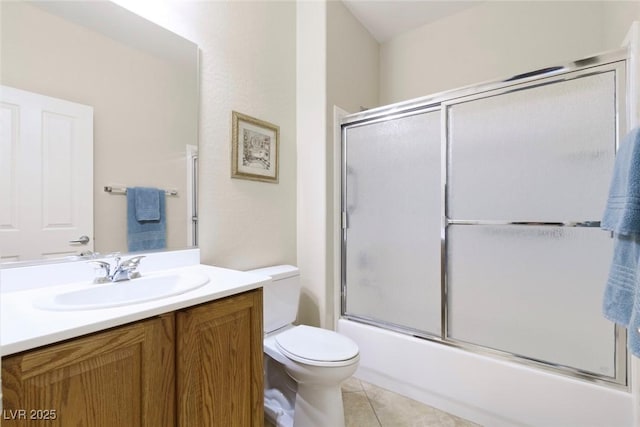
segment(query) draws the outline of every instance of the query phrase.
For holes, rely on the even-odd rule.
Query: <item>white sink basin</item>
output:
[[[209,279],[206,275],[195,272],[178,273],[164,274],[158,273],[131,280],[97,285],[87,285],[82,289],[44,296],[35,300],[33,304],[36,308],[59,311],[99,309],[140,303],[178,295],[198,288],[208,283]]]

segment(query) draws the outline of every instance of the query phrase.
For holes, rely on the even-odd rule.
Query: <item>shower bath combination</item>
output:
[[[628,391],[626,332],[601,316],[602,295],[612,255],[612,236],[599,228],[619,140],[626,134],[627,51],[609,53],[497,82],[463,88],[347,116],[342,120],[342,314],[338,330],[358,340],[359,335],[370,337],[371,352],[379,333],[379,343],[394,339],[437,352],[456,351],[466,357],[488,356],[491,363],[521,365],[545,374],[600,384],[605,390]],[[361,338],[361,375],[384,376],[382,368],[366,362],[367,338]],[[408,380],[416,394],[434,392]],[[409,371],[421,370],[407,361]]]

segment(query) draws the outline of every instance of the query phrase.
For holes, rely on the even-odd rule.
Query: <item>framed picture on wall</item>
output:
[[[237,178],[267,182],[278,183],[279,141],[279,126],[233,111],[232,116],[232,178]]]

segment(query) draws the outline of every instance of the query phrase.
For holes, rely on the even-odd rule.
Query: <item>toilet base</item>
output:
[[[295,403],[294,418],[294,427],[318,427],[322,426],[345,427],[344,413],[342,395],[340,385],[336,387],[315,387],[312,385],[299,385]]]
[[[264,340],[265,362],[265,410],[267,417],[279,427],[289,427],[288,423],[293,421],[293,427],[345,427],[344,411],[341,386],[343,382],[354,374],[357,369],[360,357],[358,353],[351,359],[335,362],[326,362],[321,365],[302,363],[291,359],[283,354],[279,349],[275,341],[276,335],[266,336]]]
[[[294,408],[294,427],[345,427],[344,411],[341,386],[344,381],[353,375],[357,368],[359,359],[359,354],[347,364],[333,367],[319,367],[296,363],[291,363],[284,366],[286,372],[297,384],[297,392]]]

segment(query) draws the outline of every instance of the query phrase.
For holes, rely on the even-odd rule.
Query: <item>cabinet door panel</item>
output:
[[[29,426],[46,424],[53,427],[80,426],[143,426],[153,427],[174,425],[175,413],[173,318],[170,314],[43,348],[12,356],[2,361],[3,401],[3,426]],[[49,420],[42,420],[47,415]]]
[[[209,426],[232,427],[263,426],[262,309],[262,290],[257,290],[182,311],[176,313],[177,347],[177,370],[178,426],[188,427],[192,426],[205,427]]]

